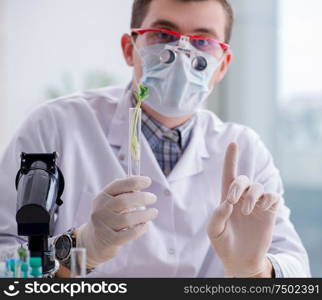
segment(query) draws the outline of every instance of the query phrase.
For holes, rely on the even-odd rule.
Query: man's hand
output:
[[[87,248],[87,268],[93,268],[115,256],[121,246],[128,242],[138,238],[148,230],[148,222],[156,218],[158,213],[157,209],[152,208],[148,209],[132,210],[156,203],[156,195],[146,192],[140,192],[139,190],[145,189],[151,185],[151,179],[147,177],[135,176],[123,179],[119,179],[113,182],[104,189],[96,198],[93,203],[90,221],[86,224],[84,224],[76,230],[76,247]]]
[[[271,277],[272,271],[272,267],[266,255],[272,240],[272,234],[280,199],[279,195],[264,193],[264,189],[262,185],[257,183],[251,183],[249,179],[245,176],[237,176],[238,146],[234,142],[227,147],[225,158],[222,179],[222,197],[220,205],[216,208],[208,227],[208,234],[213,247],[223,262],[226,276],[233,277],[253,277],[260,276]]]

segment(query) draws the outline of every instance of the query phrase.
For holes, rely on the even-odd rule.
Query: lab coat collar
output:
[[[203,129],[201,125],[202,122],[200,113],[196,113],[196,119],[193,130],[191,139],[189,143],[182,156],[168,177],[168,181],[170,182],[178,180],[188,176],[192,176],[197,174],[203,171],[205,162],[203,161],[210,157],[207,147],[206,142],[206,133]]]
[[[131,94],[130,85],[125,90],[121,98],[118,102],[114,113],[109,126],[107,136],[108,140],[111,145],[120,146],[124,144],[124,142],[128,136],[128,113],[131,106],[130,100]]]
[[[169,188],[169,183],[202,172],[204,168],[205,159],[209,158],[206,142],[206,129],[202,128],[202,113],[197,113],[191,139],[182,157],[167,178],[165,176],[162,171],[148,142],[143,134],[141,136],[141,174],[151,177],[152,180],[157,182],[165,187]],[[116,110],[110,124],[107,137],[111,145],[120,146],[119,155],[123,157],[123,165],[127,171],[128,163],[128,130],[129,123],[128,110],[131,106],[132,91],[129,84],[125,91],[117,106]]]

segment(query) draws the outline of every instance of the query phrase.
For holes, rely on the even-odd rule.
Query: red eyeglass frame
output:
[[[217,42],[224,51],[231,47],[227,44],[223,42],[221,42],[216,39],[199,35],[187,35],[183,34],[173,31],[165,29],[151,28],[134,28],[130,30],[132,34],[135,33],[141,35],[147,32],[160,32],[174,35],[180,38],[181,36],[185,36],[190,38],[191,39],[213,40]]]

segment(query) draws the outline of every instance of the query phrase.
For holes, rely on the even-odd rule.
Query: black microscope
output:
[[[16,177],[17,201],[17,209],[16,218],[18,229],[18,235],[28,237],[28,247],[31,257],[41,257],[42,263],[43,276],[48,277],[56,271],[57,265],[52,247],[49,244],[49,239],[53,234],[55,218],[58,208],[63,203],[61,198],[64,188],[64,178],[62,173],[56,164],[58,156],[56,152],[47,154],[31,154],[21,153],[21,166]]]

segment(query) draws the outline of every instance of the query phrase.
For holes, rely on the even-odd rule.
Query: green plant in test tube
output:
[[[21,261],[26,261],[27,257],[27,250],[21,246],[22,247],[18,248],[18,255]]]
[[[141,105],[144,100],[148,97],[148,89],[144,84],[140,84],[138,89],[139,90],[134,92],[134,95],[136,99],[136,105],[134,109],[134,115],[132,119],[129,121],[131,121],[130,126],[130,151],[131,159],[135,161],[139,161],[140,159],[140,147],[137,134],[137,128],[139,119],[141,112]]]

